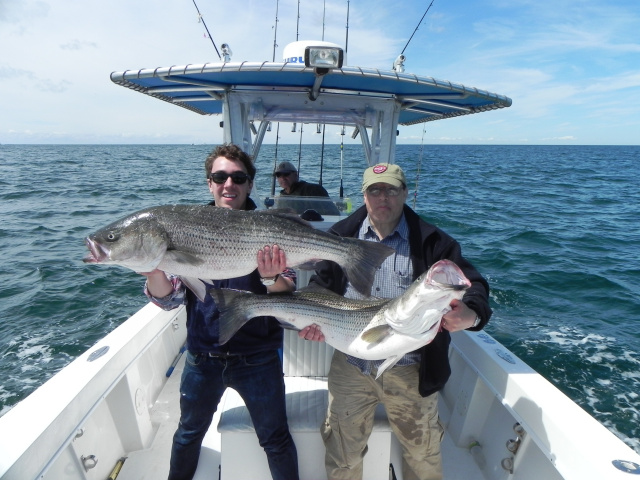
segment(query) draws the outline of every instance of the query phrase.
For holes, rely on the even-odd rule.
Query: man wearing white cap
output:
[[[326,449],[325,464],[329,479],[362,479],[363,458],[367,451],[367,442],[372,429],[374,413],[377,403],[383,403],[390,423],[403,448],[403,479],[442,480],[442,466],[440,448],[443,430],[439,422],[437,408],[438,394],[450,376],[448,353],[451,332],[464,329],[481,330],[488,321],[492,312],[488,301],[489,287],[486,281],[462,255],[458,242],[438,228],[424,221],[405,203],[408,193],[405,175],[399,166],[391,164],[378,164],[364,171],[362,188],[365,205],[332,227],[330,232],[337,235],[384,243],[394,248],[397,253],[387,258],[378,271],[371,292],[372,296],[390,298],[401,295],[417,277],[439,260],[449,259],[460,267],[472,284],[461,301],[451,301],[452,310],[443,316],[442,329],[431,343],[402,357],[395,366],[376,379],[377,369],[383,361],[368,361],[349,356],[336,350],[333,357],[329,377],[329,414],[321,430]],[[322,261],[311,280],[349,298],[362,298],[352,287],[339,266],[332,262]],[[319,327],[311,326],[302,330],[298,335],[311,340],[323,340]]]

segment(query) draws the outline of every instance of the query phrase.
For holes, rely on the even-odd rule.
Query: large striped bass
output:
[[[250,273],[257,268],[257,253],[259,249],[276,244],[285,251],[288,267],[311,268],[319,260],[332,260],[341,266],[349,280],[358,291],[369,293],[377,267],[395,250],[382,244],[351,238],[344,238],[318,230],[294,215],[264,211],[243,211],[204,205],[166,205],[141,210],[112,223],[87,237],[85,241],[90,253],[83,259],[85,263],[114,264],[129,268],[137,272],[148,272],[157,269],[188,279],[187,283],[191,288],[199,280],[213,280],[239,277]]]
[[[370,360],[386,360],[378,369],[378,377],[385,370],[393,366],[403,355],[431,342],[440,329],[441,317],[451,309],[450,304],[453,299],[461,299],[471,283],[456,264],[448,260],[440,260],[416,280],[402,295],[393,299],[373,299],[358,300],[345,298],[321,287],[311,285],[291,294],[278,294],[262,295],[226,289],[211,289],[210,293],[220,310],[220,343],[224,344],[250,319],[257,316],[273,316],[286,326],[291,326],[299,330],[311,324],[320,326],[326,342],[338,350],[355,357]]]

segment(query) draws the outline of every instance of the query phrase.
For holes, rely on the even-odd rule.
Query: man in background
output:
[[[299,175],[297,170],[291,162],[281,162],[276,169],[274,173],[281,188],[280,197],[326,197],[326,199],[308,200],[301,200],[287,199],[278,201],[278,208],[291,208],[298,213],[303,213],[308,210],[313,210],[321,215],[339,215],[339,211],[335,204],[329,198],[329,194],[321,185],[307,182],[299,179]]]
[[[274,173],[277,179],[279,185],[282,189],[279,195],[305,196],[329,197],[328,193],[320,184],[315,184],[300,180],[298,172],[294,165],[290,162],[281,162],[278,166]]]

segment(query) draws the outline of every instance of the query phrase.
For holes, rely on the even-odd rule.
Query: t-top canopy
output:
[[[290,98],[300,98],[301,104],[288,106],[297,112],[298,118],[305,109],[310,113],[321,104],[310,105],[309,94],[317,77],[313,69],[295,63],[243,62],[239,63],[213,63],[115,72],[110,75],[113,82],[204,115],[221,114],[226,92],[239,92],[259,98],[266,105],[270,96],[280,95],[279,101],[273,103],[281,108],[279,121],[285,121],[286,102],[281,101],[283,93]],[[511,106],[512,101],[508,97],[430,77],[366,68],[345,66],[328,72],[322,79],[318,102],[331,97],[389,98],[399,102],[399,125],[409,125],[482,112]],[[353,109],[349,101],[332,102],[332,116],[348,115]],[[344,123],[339,119],[332,120],[329,114],[324,123]],[[296,116],[292,114],[290,121],[296,121]]]

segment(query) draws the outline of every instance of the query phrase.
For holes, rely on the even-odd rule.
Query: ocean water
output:
[[[398,146],[396,159],[408,176],[411,194],[408,203],[425,218],[460,240],[464,253],[489,280],[494,315],[486,330],[640,453],[640,148],[640,147],[586,146]],[[203,203],[210,200],[202,165],[211,145],[141,146],[36,146],[0,145],[0,415],[9,409],[145,304],[142,292],[143,277],[125,269],[83,264],[85,235],[137,209],[168,203]],[[341,169],[339,144],[325,147],[321,180],[329,192],[337,197],[342,177],[345,194],[361,205],[359,186],[363,161],[359,146],[344,147],[345,168]],[[277,161],[303,159],[302,178],[317,182],[320,174],[320,147],[278,146]],[[270,193],[275,147],[264,145],[258,160],[257,201]]]

